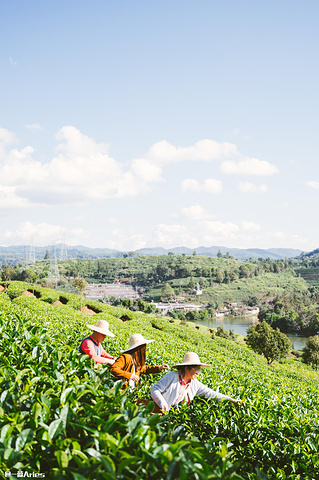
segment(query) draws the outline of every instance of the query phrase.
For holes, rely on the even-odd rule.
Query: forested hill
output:
[[[101,259],[77,259],[58,261],[57,266],[60,274],[59,287],[69,292],[74,291],[73,282],[75,277],[81,277],[90,283],[101,283],[105,284],[122,283],[138,288],[143,300],[150,301],[159,301],[163,299],[178,299],[204,304],[214,302],[216,309],[228,303],[241,302],[250,305],[256,305],[270,300],[285,290],[291,290],[302,291],[307,289],[307,283],[294,272],[294,261],[288,259],[271,261],[267,259],[244,261],[237,260],[226,254],[219,258],[196,255],[176,255],[171,253],[163,256],[144,256]],[[3,265],[0,270],[3,280],[16,280],[50,284],[51,259],[34,262],[27,267]],[[198,295],[193,291],[199,287],[202,293]]]
[[[305,261],[303,260],[314,261],[319,261],[319,248],[318,248],[309,252],[305,252],[301,253],[297,259],[295,260],[299,261],[297,260]]]
[[[134,251],[122,251],[105,248],[91,248],[84,246],[67,246],[59,244],[54,247],[50,246],[34,247],[26,245],[12,246],[8,247],[0,246],[0,264],[5,263],[13,265],[24,262],[32,256],[36,260],[43,260],[48,253],[52,258],[55,254],[58,259],[67,257],[70,258],[97,259],[106,258],[117,258],[125,256],[166,255],[170,253],[179,254],[192,255],[195,251],[197,255],[217,257],[219,255],[229,255],[241,260],[254,259],[258,258],[275,260],[295,257],[302,254],[302,250],[287,248],[255,249],[256,248],[249,249],[229,248],[224,246],[200,247],[193,249],[185,247],[176,247],[169,250],[162,248],[145,248]],[[63,257],[60,256],[63,252]]]

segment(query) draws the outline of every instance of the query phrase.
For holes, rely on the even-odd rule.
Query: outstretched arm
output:
[[[204,396],[210,398],[215,398],[219,401],[224,399],[229,401],[232,403],[236,403],[239,401],[229,396],[223,394],[208,387],[199,381],[197,379],[197,392],[196,394],[200,396]]]
[[[89,356],[92,357],[95,362],[101,364],[113,364],[114,362],[114,358],[109,355],[106,357],[97,355],[93,344],[91,340],[86,340],[82,343],[81,347],[82,351]]]
[[[109,354],[102,348],[101,355],[101,357],[106,358],[110,360],[112,360],[108,363],[113,364],[115,362],[116,358]]]

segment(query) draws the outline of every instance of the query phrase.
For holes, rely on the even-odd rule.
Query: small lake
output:
[[[235,333],[241,335],[246,336],[247,332],[247,328],[252,325],[256,325],[258,322],[258,317],[254,315],[242,316],[233,316],[230,315],[222,317],[214,317],[213,319],[205,321],[196,321],[196,323],[202,325],[206,326],[210,328],[216,328],[219,326],[224,326],[225,330],[233,329]],[[301,350],[305,345],[308,337],[304,337],[295,335],[287,334],[288,337],[294,346],[294,350]]]

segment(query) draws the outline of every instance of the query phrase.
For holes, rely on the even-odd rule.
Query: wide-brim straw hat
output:
[[[181,367],[193,365],[195,366],[206,367],[211,367],[211,365],[205,364],[201,362],[197,354],[193,352],[187,352],[184,356],[183,361],[182,363],[174,365],[172,365],[172,368],[176,368]]]
[[[141,345],[144,345],[152,342],[155,340],[147,340],[140,334],[134,334],[130,337],[129,342],[129,347],[121,352],[124,353],[134,349]]]
[[[115,336],[109,329],[109,324],[107,321],[103,320],[99,320],[97,324],[95,325],[87,325],[88,328],[92,329],[92,330],[105,335],[113,337]]]

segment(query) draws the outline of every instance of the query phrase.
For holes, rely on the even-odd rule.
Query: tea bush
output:
[[[2,363],[0,383],[2,393],[0,399],[0,472],[4,478],[9,471],[43,472],[50,478],[79,480],[91,478],[98,479],[173,479],[180,478],[209,479],[243,479],[237,472],[239,465],[231,462],[226,448],[215,442],[204,444],[179,426],[175,428],[166,424],[166,420],[150,414],[150,408],[138,407],[133,400],[133,394],[121,391],[121,382],[114,382],[106,372],[92,368],[92,361],[88,357],[80,355],[68,346],[60,344],[47,335],[46,329],[34,326],[31,321],[26,322],[14,314],[10,315],[1,314],[1,328],[0,344]]]
[[[40,298],[21,297],[0,293],[0,471],[3,477],[10,471],[15,479],[18,471],[43,472],[48,478],[81,480],[86,479],[220,479],[247,480],[268,478],[302,480],[319,479],[319,385],[317,372],[295,360],[267,367],[266,360],[243,345],[196,330],[193,325],[170,324],[169,319],[133,312],[130,320],[125,322],[119,319],[123,309],[117,309],[98,303],[91,303],[100,313],[90,316],[81,313],[70,294],[67,305],[53,305],[43,300],[52,296],[52,290],[39,288]],[[115,356],[127,347],[130,334],[139,333],[155,341],[148,345],[147,364],[179,363],[187,351],[196,351],[203,362],[211,364],[211,368],[203,369],[200,375],[202,381],[209,386],[233,397],[239,397],[245,402],[239,407],[227,402],[197,398],[188,406],[183,406],[161,417],[151,414],[150,408],[135,403],[137,397],[149,398],[149,388],[162,374],[143,376],[136,392],[123,391],[110,375],[107,367],[95,368],[91,359],[77,353],[78,344],[88,333],[87,324],[95,323],[101,318],[106,319],[116,336],[106,338],[104,348]],[[23,285],[21,292],[32,287]]]

